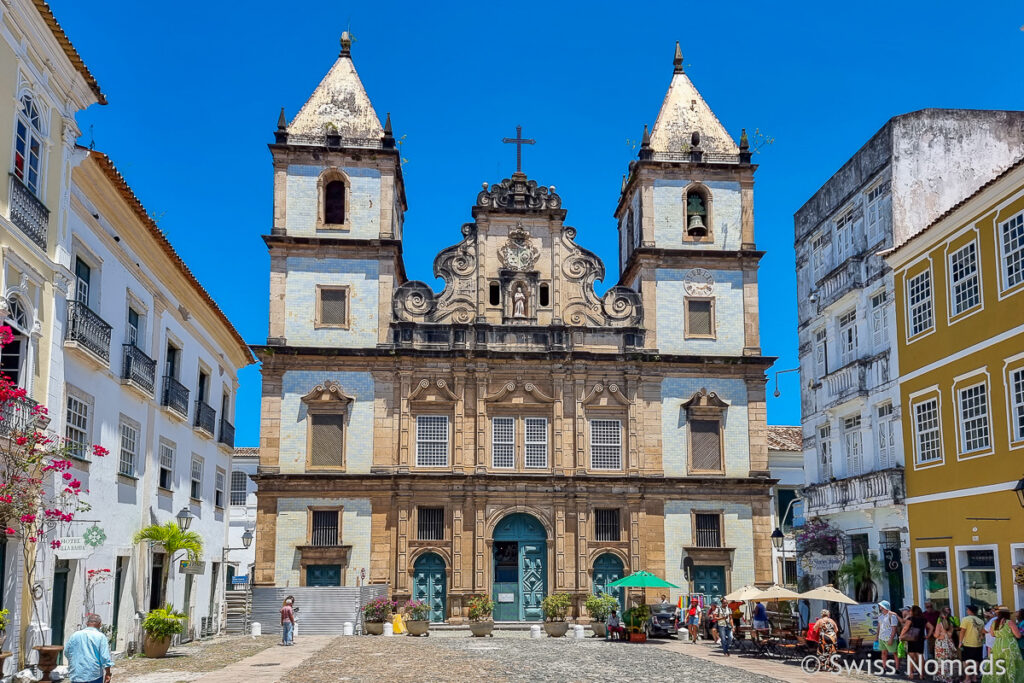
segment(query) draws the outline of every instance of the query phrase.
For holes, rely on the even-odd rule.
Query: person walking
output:
[[[720,634],[718,629],[719,607],[716,603],[712,602],[709,607],[707,613],[707,624],[714,644],[720,644]]]
[[[697,598],[693,598],[685,614],[685,622],[688,631],[690,644],[698,642],[698,629],[702,614]]]
[[[900,637],[902,641],[906,643],[907,653],[907,673],[910,680],[915,680],[915,671],[917,679],[923,680],[923,657],[926,638],[931,637],[932,627],[925,619],[919,605],[912,605],[909,618],[905,622]]]
[[[1024,609],[1019,609],[1014,616],[1014,620],[1017,625],[1018,629],[1022,634],[1022,636],[1018,638],[1017,642],[1023,657],[1024,655]]]
[[[282,634],[282,645],[287,646],[293,645],[293,631],[295,623],[293,605],[293,599],[290,595],[285,601],[280,611],[281,616]]]
[[[898,633],[899,619],[897,615],[892,609],[889,601],[884,600],[878,603],[879,610],[878,625],[878,641],[883,670],[887,670],[887,662],[890,655],[895,659],[895,670],[899,672],[900,660],[898,652]]]
[[[73,683],[110,683],[112,675],[110,670],[113,665],[107,637],[99,630],[102,625],[101,618],[96,614],[87,614],[85,627],[75,632],[68,640],[64,648],[64,653],[69,663],[68,679]]]
[[[814,627],[818,635],[818,651],[819,671],[833,671],[832,658],[836,653],[839,631],[838,625],[831,617],[829,609],[822,609],[818,620],[814,623]]]
[[[934,605],[930,600],[924,602],[924,610],[922,615],[925,619],[932,627],[933,633],[940,613],[934,609]],[[926,661],[935,657],[934,646],[935,637],[933,636],[925,640],[924,660]]]
[[[947,608],[940,612],[933,630],[933,639],[934,647],[933,654],[940,667],[934,679],[946,683],[953,683],[959,677],[955,671],[952,664],[944,664],[944,662],[952,662],[958,659],[956,646],[954,642],[954,635],[956,628]]]
[[[961,620],[960,633],[960,653],[965,672],[971,667],[971,671],[975,673],[965,674],[964,683],[974,683],[980,678],[976,673],[984,659],[983,648],[984,644],[985,624],[978,615],[978,607],[972,604],[967,606],[967,615]]]
[[[982,680],[986,683],[1024,683],[1024,661],[1016,640],[1022,637],[1022,633],[1018,626],[1012,619],[1009,609],[1004,606],[1000,606],[995,609],[996,616],[992,628],[993,643],[990,656],[991,666],[991,674],[985,674]]]
[[[724,656],[729,657],[730,655],[729,651],[732,641],[732,614],[729,608],[727,600],[723,597],[716,613],[718,634],[719,636]]]

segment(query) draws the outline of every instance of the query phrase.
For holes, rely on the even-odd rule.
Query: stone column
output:
[[[476,411],[475,468],[477,473],[485,474],[487,470],[486,452],[487,436],[487,409],[485,400],[488,389],[488,366],[484,364],[478,364],[476,378]]]
[[[755,244],[754,225],[754,193],[753,188],[754,184],[753,173],[751,170],[749,176],[740,180],[741,194],[741,249],[746,250],[752,250],[756,248]]]
[[[758,379],[746,379],[747,395],[749,456],[749,468],[751,476],[762,472],[766,476],[769,472],[766,416],[766,388],[764,380]]]
[[[258,586],[274,586],[276,581],[276,539],[277,499],[276,495],[265,492],[261,492],[257,499],[257,515],[256,524],[254,584]]]
[[[285,321],[286,309],[287,255],[278,248],[272,247],[270,251],[271,262],[270,267],[270,292],[269,315],[268,344],[284,344],[286,339]]]
[[[638,476],[643,468],[641,460],[641,452],[640,421],[642,404],[639,394],[639,375],[631,368],[626,377],[626,385],[624,389],[624,395],[630,402],[627,415],[627,442],[628,456],[627,475],[632,476]]]
[[[567,580],[566,565],[566,506],[563,499],[555,502],[554,519],[555,565],[555,585],[557,591],[565,591],[571,588]]]
[[[408,543],[410,531],[411,513],[411,494],[407,492],[401,492],[395,496],[394,503],[397,514],[396,562],[395,569],[395,590],[407,594],[410,590],[408,566]]]
[[[409,398],[412,382],[412,370],[402,368],[399,372],[400,386],[400,398],[398,419],[399,435],[398,448],[399,452],[398,473],[408,473],[410,468],[410,457],[411,421]]]
[[[761,354],[759,326],[759,298],[757,276],[757,269],[756,264],[751,267],[743,267],[743,301],[744,347],[743,354],[749,356],[757,356]]]
[[[260,444],[259,461],[261,467],[270,468],[277,468],[281,465],[279,461],[281,440],[280,429],[283,387],[283,370],[274,366],[272,361],[264,364],[263,373],[261,407]]]

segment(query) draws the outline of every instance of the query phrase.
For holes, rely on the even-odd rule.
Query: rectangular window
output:
[[[839,319],[840,332],[839,330],[840,344],[841,364],[845,365],[856,359],[857,355],[857,342],[856,311],[854,310],[840,316]]]
[[[1024,281],[1024,211],[1014,216],[1000,225],[1000,246],[1004,289],[1009,289]]]
[[[933,317],[931,287],[931,271],[925,271],[907,281],[908,310],[910,321],[910,338],[933,328]]]
[[[872,323],[872,341],[876,350],[886,346],[888,342],[888,318],[887,295],[884,289],[871,297]]]
[[[942,458],[938,399],[933,398],[914,405],[915,433],[916,434],[918,463],[927,463],[936,461]]]
[[[492,468],[513,468],[515,464],[515,430],[514,417],[493,417],[492,422]]]
[[[921,583],[924,602],[932,602],[934,607],[939,610],[947,606],[951,606],[949,585],[948,562],[946,551],[924,553],[921,570]]]
[[[950,295],[952,307],[952,315],[956,316],[981,304],[977,251],[976,242],[972,242],[949,255],[950,289]]]
[[[720,424],[719,420],[697,419],[690,419],[691,452],[691,468],[695,471],[722,471],[722,462]]]
[[[340,467],[344,465],[343,459],[344,437],[344,414],[334,413],[310,413],[310,451],[309,464],[313,467]]]
[[[241,471],[232,471],[231,476],[231,482],[230,503],[234,506],[245,506],[247,498],[247,485],[248,477],[246,473]]]
[[[833,470],[831,446],[831,425],[825,425],[819,428],[818,439],[819,462],[821,477],[821,481],[828,481],[833,475]]]
[[[26,185],[34,195],[39,195],[39,174],[41,154],[41,142],[35,131],[19,117],[17,124],[15,154],[14,175]]]
[[[90,405],[75,395],[68,394],[66,402],[66,421],[65,434],[69,455],[82,460],[87,459],[89,452],[89,431]]]
[[[794,517],[793,512],[797,495],[795,489],[781,488],[776,489],[776,511],[780,528],[785,531],[794,527],[793,521]]]
[[[816,237],[812,243],[812,249],[813,271],[816,280],[820,280],[828,271],[830,266],[831,236],[827,233]]]
[[[317,290],[317,326],[332,327],[348,327],[348,289],[343,287],[327,287],[319,286]]]
[[[417,417],[416,446],[416,465],[420,467],[444,467],[448,466],[449,433],[448,416],[422,415]]]
[[[791,586],[796,586],[798,582],[797,571],[797,560],[790,558],[786,558],[783,562],[783,577],[784,585]]]
[[[717,548],[722,547],[720,526],[721,518],[720,514],[695,513],[694,517],[695,531],[695,546],[702,548]]]
[[[961,448],[961,453],[969,453],[988,449],[990,444],[988,406],[986,384],[982,383],[958,391],[958,400],[960,416]]]
[[[191,467],[190,498],[200,501],[202,494],[203,462],[201,458],[193,456],[191,463]]]
[[[338,525],[339,514],[337,510],[314,510],[312,513],[312,524],[310,544],[314,546],[324,547],[325,546],[337,546],[339,539],[339,523]]]
[[[685,321],[687,337],[701,337],[710,338],[714,337],[713,302],[709,299],[687,299],[685,303],[686,307],[686,317]]]
[[[1012,371],[1010,380],[1011,388],[1013,441],[1024,440],[1024,368]]]
[[[828,372],[827,334],[825,329],[816,330],[815,337],[815,360],[818,377],[822,379]]]
[[[893,416],[893,407],[891,403],[885,403],[877,407],[878,422],[877,427],[877,436],[879,463],[880,470],[894,467],[896,463],[895,442],[895,422]]]
[[[864,469],[861,434],[860,430],[861,424],[861,416],[855,416],[844,419],[844,441],[846,453],[847,469],[847,475],[857,475],[863,473]]]
[[[417,511],[417,539],[424,540],[439,541],[444,539],[444,509],[439,507],[419,507]]]
[[[998,588],[995,554],[992,549],[986,550],[976,550],[960,551],[961,583],[966,598],[965,603],[972,603],[987,610],[1001,603]]]
[[[75,300],[87,306],[89,305],[90,299],[91,267],[80,258],[76,256],[75,261],[75,273],[76,277],[75,296]]]
[[[888,220],[890,209],[890,198],[887,183],[880,183],[866,193],[867,205],[866,211],[867,221],[867,230],[869,246],[876,244],[884,239],[888,230]]]
[[[217,468],[215,475],[215,489],[214,504],[216,508],[224,508],[225,486],[225,482],[226,478],[225,473],[222,469]]]
[[[162,441],[159,445],[159,461],[160,465],[159,480],[159,487],[166,490],[171,490],[173,482],[174,456],[174,450],[172,446]]]
[[[548,418],[525,418],[525,468],[546,468],[548,464]]]
[[[134,477],[136,472],[136,466],[138,451],[138,429],[134,426],[128,423],[122,421],[120,424],[120,444],[119,473],[126,476]]]
[[[854,234],[853,215],[852,211],[848,211],[847,213],[836,220],[836,225],[837,259],[839,263],[844,261],[854,253]]]
[[[620,540],[620,511],[617,507],[613,509],[595,509],[595,539],[598,541],[608,541],[615,542]]]
[[[138,312],[132,308],[128,308],[127,331],[127,336],[126,343],[133,346],[138,346],[138,344],[140,333],[140,316]]]
[[[621,426],[620,420],[602,419],[592,419],[590,423],[591,439],[591,469],[614,470],[622,469],[622,449]]]

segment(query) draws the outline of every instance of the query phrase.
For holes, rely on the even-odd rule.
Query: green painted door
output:
[[[543,621],[541,603],[546,593],[546,531],[537,519],[527,514],[518,513],[510,515],[499,522],[494,533],[494,573],[492,587],[492,598],[495,603],[494,620],[499,621]]]
[[[619,601],[619,611],[620,615],[625,605],[623,588],[609,588],[609,584],[624,577],[623,563],[618,557],[610,553],[601,554],[595,561],[593,569],[593,591],[595,595],[611,594]]]
[[[306,587],[335,587],[341,585],[341,566],[335,565],[307,565]]]
[[[430,622],[444,622],[446,617],[446,574],[444,560],[435,553],[428,553],[417,558],[414,568],[413,598],[424,602],[430,605]]]
[[[51,644],[61,646],[64,642],[64,637],[67,603],[68,576],[70,571],[69,560],[58,560],[54,571],[53,586],[51,596]]]
[[[694,592],[703,594],[709,598],[718,601],[725,593],[725,569],[721,566],[695,566],[693,571],[694,581]]]
[[[546,542],[525,542],[521,544],[521,579],[520,583],[521,607],[520,619],[524,621],[543,621],[544,617],[541,604],[545,596],[546,588]]]

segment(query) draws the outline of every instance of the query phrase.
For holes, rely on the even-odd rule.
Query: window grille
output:
[[[231,488],[230,501],[231,505],[241,506],[246,504],[247,494],[247,483],[248,477],[246,473],[241,471],[232,471],[231,476]]]
[[[419,540],[444,540],[444,509],[435,507],[420,507],[418,510],[417,529],[418,533],[417,536]]]
[[[120,426],[120,447],[119,474],[130,476],[135,476],[137,455],[138,451],[138,431],[134,426],[122,422]]]
[[[959,395],[960,416],[961,424],[962,452],[967,453],[986,449],[990,446],[988,411],[986,385],[982,383],[960,390]]]
[[[939,460],[942,456],[941,449],[939,416],[937,399],[933,398],[914,405],[915,426],[918,449],[918,463],[925,463]]]
[[[687,303],[687,327],[689,335],[700,336],[713,336],[712,303],[710,300],[689,300]]]
[[[347,290],[340,288],[319,288],[320,302],[320,324],[325,325],[332,325],[339,326],[347,324]]]
[[[525,418],[525,468],[548,468],[548,418]]]
[[[620,420],[594,419],[590,421],[591,427],[591,468],[609,470],[622,469],[622,451],[621,424]]]
[[[690,423],[690,432],[692,443],[691,464],[694,471],[720,471],[722,467],[722,460],[720,430],[720,422],[715,420],[692,419]]]
[[[950,255],[950,283],[953,315],[957,315],[977,306],[981,303],[981,299],[978,272],[977,247],[975,242],[972,242]]]
[[[343,467],[344,423],[344,415],[333,413],[310,413],[311,426],[310,465],[314,467]]]
[[[910,279],[907,284],[910,319],[910,337],[915,336],[932,328],[933,324],[933,317],[931,291],[931,271],[926,271]]]
[[[515,464],[515,430],[514,417],[493,417],[492,422],[492,467],[497,468],[513,468]]]
[[[311,545],[316,546],[338,546],[339,535],[338,520],[339,515],[337,510],[329,510],[325,511],[312,511]]]
[[[703,548],[717,548],[722,546],[720,525],[721,517],[717,514],[697,513],[695,516],[695,546]]]
[[[416,452],[416,465],[422,467],[444,467],[448,465],[449,436],[448,431],[448,416],[422,415],[417,417]]]
[[[620,541],[620,511],[617,507],[613,509],[595,509],[595,537],[597,541]]]

